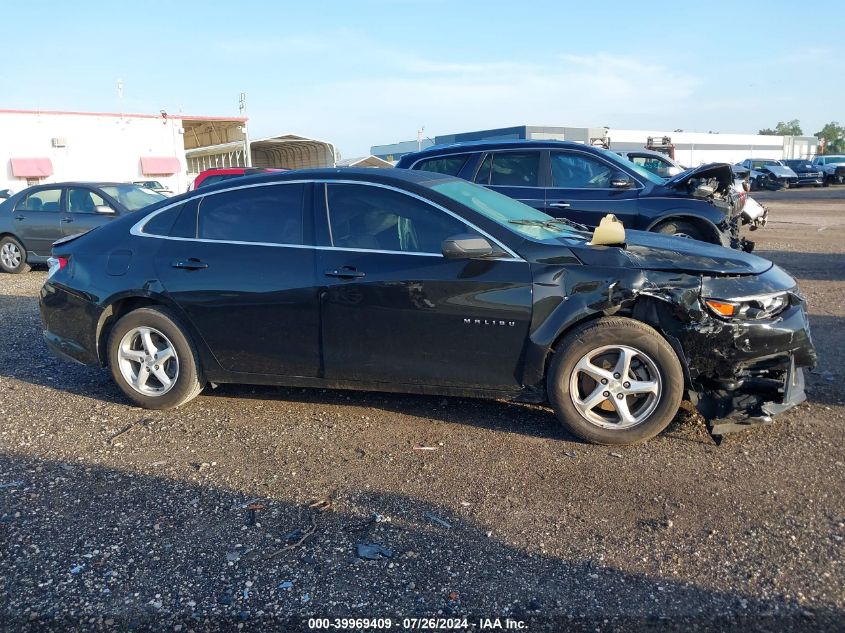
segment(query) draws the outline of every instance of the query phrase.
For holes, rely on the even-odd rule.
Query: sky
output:
[[[239,93],[246,92],[250,134],[253,138],[290,132],[334,142],[344,157],[367,155],[371,146],[415,139],[420,128],[426,136],[524,124],[535,125],[752,133],[781,121],[799,118],[805,134],[813,134],[830,120],[845,122],[845,17],[839,0],[821,0],[805,6],[792,2],[668,2],[409,0],[230,2],[23,1],[3,0],[5,60],[0,67],[0,109],[74,110],[236,116]]]

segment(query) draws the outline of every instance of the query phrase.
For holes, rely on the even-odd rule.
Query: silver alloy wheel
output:
[[[654,411],[659,404],[662,393],[662,383],[660,374],[654,361],[645,353],[635,348],[622,345],[606,345],[593,350],[584,355],[575,366],[570,377],[570,396],[578,412],[589,422],[602,428],[619,430],[633,427],[645,421]]]
[[[17,245],[11,242],[8,242],[0,248],[0,261],[2,261],[3,265],[10,269],[14,269],[20,266],[22,259],[22,254]]]
[[[687,239],[693,239],[689,234],[682,232],[676,232],[672,235],[674,236]]]
[[[175,348],[166,336],[158,330],[150,327],[136,327],[127,332],[121,339],[117,353],[120,372],[126,382],[136,391],[146,396],[158,397],[165,394],[175,385],[179,374],[179,363]]]

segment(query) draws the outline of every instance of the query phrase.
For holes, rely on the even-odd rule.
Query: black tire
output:
[[[140,406],[150,409],[167,409],[181,406],[196,397],[202,390],[204,386],[198,355],[189,335],[176,316],[165,307],[157,306],[136,309],[122,317],[113,327],[109,337],[108,350],[108,359],[113,380],[128,398]],[[153,381],[149,388],[154,389],[157,385],[166,390],[158,395],[138,391],[124,374],[119,356],[121,342],[128,334],[130,341],[137,341],[136,334],[137,328],[150,328],[153,333],[155,348],[162,350],[161,343],[169,344],[175,352],[175,372],[173,359],[166,359],[159,364],[134,361],[129,362],[130,372],[138,365],[135,376],[144,370],[149,380]],[[156,378],[156,372],[159,368],[172,374],[172,384],[168,387]],[[145,346],[131,351],[143,353]]]
[[[697,224],[691,221],[679,219],[670,219],[659,224],[652,229],[654,232],[699,240],[707,242],[712,242],[711,237]]]
[[[823,179],[822,187],[829,187],[831,184],[832,179],[830,177],[826,176]]]
[[[569,432],[588,442],[606,445],[621,445],[639,443],[654,437],[667,427],[677,413],[682,398],[684,378],[680,361],[671,346],[657,331],[644,323],[627,318],[611,317],[590,322],[565,335],[556,348],[547,376],[547,391],[549,400],[559,421]],[[571,381],[576,380],[576,389],[582,389],[584,372],[578,372],[575,367],[589,354],[618,345],[641,353],[630,364],[631,372],[641,372],[648,368],[644,360],[651,360],[651,367],[647,373],[658,373],[651,380],[658,382],[657,393],[650,401],[651,396],[642,394],[623,397],[624,402],[631,405],[630,414],[637,412],[638,402],[650,405],[641,409],[642,419],[627,428],[611,428],[589,420],[579,409],[572,394]],[[596,404],[590,415],[603,416],[607,410],[614,411],[608,416],[620,418],[612,396]],[[607,389],[616,389],[627,383],[617,383],[610,375],[611,381]],[[642,373],[631,373],[620,380],[630,377],[642,380]],[[594,385],[587,385],[587,391],[604,388],[594,381]]]
[[[11,236],[5,236],[0,241],[0,269],[7,273],[14,274],[19,274],[29,271],[30,267],[27,261],[26,251],[22,244],[15,238]]]

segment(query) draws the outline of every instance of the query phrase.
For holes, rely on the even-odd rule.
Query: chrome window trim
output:
[[[470,227],[505,251],[511,257],[495,258],[489,261],[510,261],[525,262],[523,258],[498,240],[466,219],[440,205],[414,193],[389,185],[367,181],[336,179],[303,179],[297,180],[274,181],[235,186],[198,195],[197,222],[199,218],[199,208],[204,197],[236,190],[275,185],[312,183],[323,184],[326,197],[327,222],[329,219],[328,214],[327,183],[367,185],[392,190],[417,199],[426,204],[444,212]],[[143,227],[158,214],[191,201],[189,200],[180,200],[161,208],[141,219],[131,227],[130,234],[139,237],[154,238],[174,241],[261,246],[318,250],[409,255],[445,258],[442,253],[417,252],[351,248],[297,244],[288,244],[265,242],[249,242],[229,240],[214,240],[202,238],[187,238],[149,234],[143,232]],[[331,227],[329,221],[329,232]]]

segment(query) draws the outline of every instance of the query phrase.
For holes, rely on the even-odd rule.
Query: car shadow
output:
[[[832,607],[805,605],[785,596],[735,592],[697,585],[681,573],[644,575],[603,562],[604,556],[549,555],[535,542],[521,547],[504,541],[458,502],[438,504],[386,491],[360,490],[348,484],[325,492],[318,504],[290,499],[289,487],[260,494],[246,486],[215,484],[214,474],[173,472],[167,475],[74,461],[61,462],[0,452],[0,554],[4,567],[0,594],[5,630],[245,630],[306,630],[312,617],[393,617],[395,622],[414,617],[511,618],[525,622],[528,630],[819,631],[839,628],[845,613]],[[665,526],[646,518],[628,529],[638,531],[637,547],[644,556],[662,557]],[[366,561],[356,556],[358,544],[381,546],[383,557]],[[721,559],[728,570],[740,564],[726,549]]]

